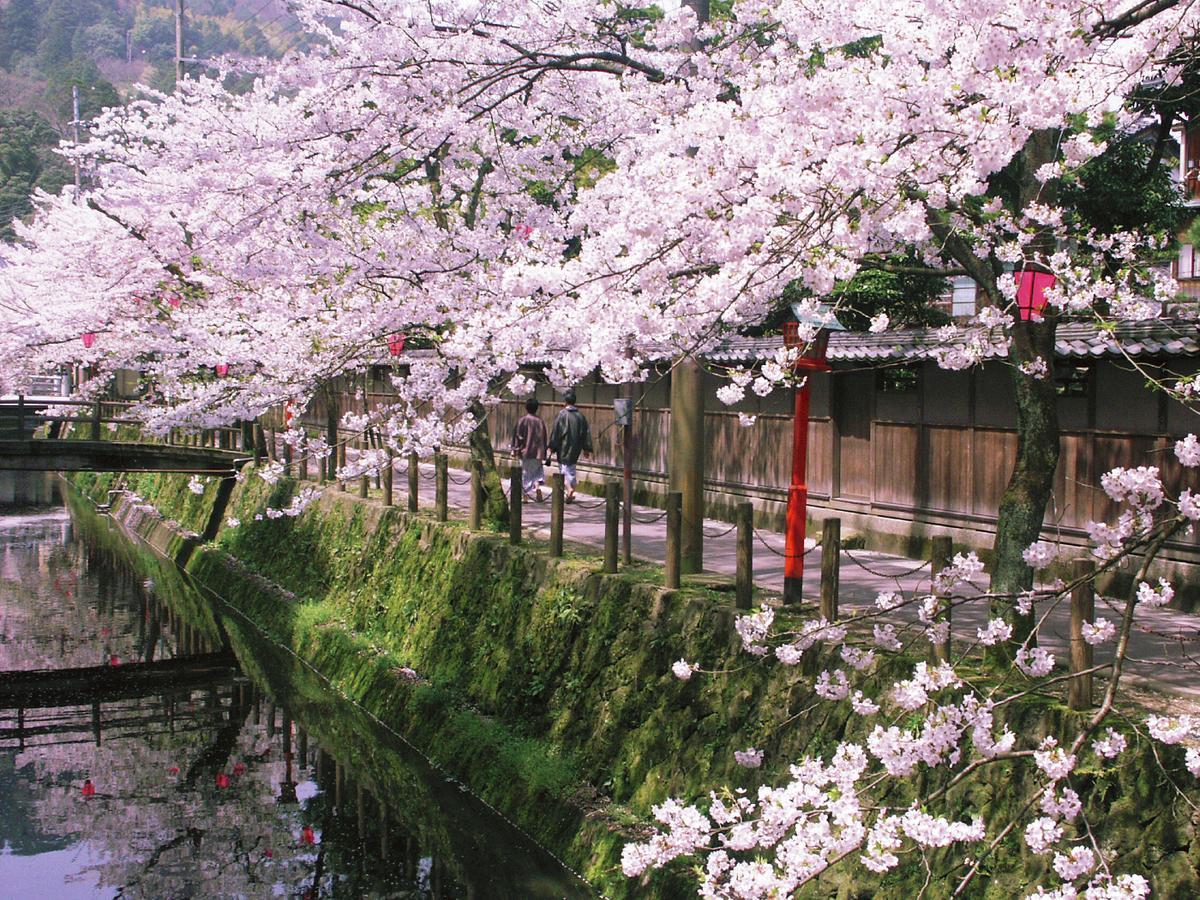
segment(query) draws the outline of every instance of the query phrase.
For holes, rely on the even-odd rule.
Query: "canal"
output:
[[[79,498],[56,476],[0,474],[0,898],[121,897],[266,897],[543,898],[592,896],[583,883],[478,800],[444,777],[401,739],[330,689],[321,677],[186,578],[180,571]]]

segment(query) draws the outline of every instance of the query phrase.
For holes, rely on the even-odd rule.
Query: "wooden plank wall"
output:
[[[1011,400],[1001,395],[1008,376],[992,371],[955,374],[922,381],[919,397],[883,396],[871,371],[860,370],[826,376],[832,383],[814,385],[809,434],[808,479],[811,499],[836,509],[990,530],[1016,455],[1017,437],[1011,423]],[[1047,524],[1077,534],[1089,520],[1112,518],[1116,508],[1099,487],[1099,475],[1116,466],[1158,465],[1170,494],[1188,483],[1172,451],[1174,438],[1200,426],[1152,394],[1109,396],[1095,393],[1099,386],[1117,384],[1110,375],[1092,381],[1093,396],[1067,400],[1061,458]],[[706,478],[710,492],[785,502],[790,478],[792,426],[791,399],[781,391],[764,400],[749,395],[742,405],[726,408],[711,395],[715,380],[706,397]],[[634,418],[634,477],[653,485],[666,480],[670,421],[666,378],[645,388]],[[621,468],[620,430],[614,426],[613,397],[636,392],[609,385],[588,383],[578,386],[578,405],[591,423],[596,451],[588,464],[608,472]],[[494,407],[489,424],[495,450],[506,453],[515,421],[524,413],[523,401],[509,399]],[[1146,423],[1145,404],[1159,403],[1158,429],[1110,427],[1121,420],[1122,404],[1141,404],[1141,423]],[[539,385],[540,414],[549,426],[563,404],[549,385]],[[341,411],[362,411],[360,381],[341,399]],[[311,426],[324,427],[323,402],[318,398],[303,417]],[[369,388],[370,406],[387,400],[387,383],[377,379]],[[742,426],[739,411],[757,416],[754,426]],[[1182,538],[1184,546],[1197,548],[1197,536]],[[959,399],[950,398],[947,385],[958,385]],[[969,404],[960,388],[969,383]]]

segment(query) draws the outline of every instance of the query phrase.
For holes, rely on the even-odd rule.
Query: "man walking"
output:
[[[525,497],[535,499],[540,503],[542,498],[541,486],[545,481],[543,459],[547,454],[548,435],[546,425],[537,414],[539,403],[537,399],[531,397],[525,401],[526,413],[517,423],[513,432],[511,452],[521,460],[522,474],[522,487]]]
[[[574,497],[577,480],[576,464],[581,454],[590,454],[593,450],[589,426],[585,416],[575,407],[576,395],[571,388],[564,393],[565,408],[557,415],[549,440],[549,449],[557,454],[559,465],[563,473],[566,491],[565,499],[570,502]]]

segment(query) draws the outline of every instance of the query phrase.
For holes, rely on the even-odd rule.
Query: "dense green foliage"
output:
[[[10,221],[31,212],[30,196],[35,189],[56,192],[71,179],[71,171],[63,159],[53,152],[59,141],[59,135],[47,122],[35,113],[17,110],[0,110],[0,240],[12,240],[14,235]]]

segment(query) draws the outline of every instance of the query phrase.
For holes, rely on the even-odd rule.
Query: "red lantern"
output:
[[[229,368],[228,363],[220,363],[215,366],[216,375],[220,378],[224,378],[228,374]]]
[[[406,341],[406,335],[402,333],[396,333],[389,336],[387,340],[388,349],[391,356],[396,357],[400,355],[404,349]]]
[[[95,787],[90,779],[86,779],[82,787],[82,795],[85,799],[89,799],[95,796]]]
[[[300,843],[303,845],[312,845],[316,842],[314,830],[310,825],[304,825],[300,835]]]
[[[1017,284],[1017,300],[1018,316],[1021,321],[1030,321],[1035,315],[1040,317],[1047,303],[1045,292],[1056,284],[1056,278],[1052,274],[1029,269],[1013,273]]]
[[[91,332],[86,332],[81,335],[81,339],[85,349],[89,349],[94,345],[96,338],[96,334]]]
[[[215,776],[215,784],[218,789],[224,789],[229,787],[230,781],[229,775],[224,772],[218,772]]]
[[[181,298],[178,294],[173,294],[168,297],[167,302],[170,307],[174,309],[180,308],[181,304]]]

